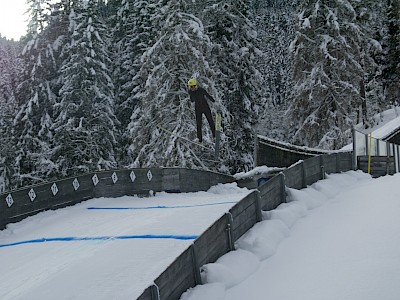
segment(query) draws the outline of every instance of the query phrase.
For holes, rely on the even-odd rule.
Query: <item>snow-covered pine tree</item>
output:
[[[16,95],[15,95],[17,87],[20,74],[22,71],[22,60],[18,57],[21,51],[21,46],[19,42],[11,41],[4,38],[0,36],[0,98],[2,102],[16,103]],[[1,116],[1,110],[0,113]]]
[[[29,0],[30,8],[30,18],[27,35],[22,41],[25,45],[22,54],[24,69],[17,91],[17,99],[20,109],[14,121],[18,150],[15,165],[18,174],[15,174],[17,186],[41,182],[48,179],[49,175],[54,171],[55,166],[50,159],[53,140],[53,105],[57,102],[59,57],[61,51],[62,37],[65,30],[65,23],[62,19],[65,8],[52,4],[50,0]],[[67,3],[66,0],[60,3]]]
[[[291,96],[292,100],[289,110],[289,119],[294,130],[293,142],[297,144],[326,149],[337,149],[347,144],[351,128],[355,119],[355,108],[360,107],[360,83],[364,74],[360,61],[360,49],[361,45],[357,43],[360,39],[360,29],[356,22],[356,14],[349,1],[345,0],[324,1],[320,0],[308,0],[303,3],[298,18],[298,30],[295,38],[291,45],[291,50],[293,57],[293,77],[295,85]]]
[[[259,65],[259,70],[263,75],[265,84],[268,88],[270,94],[260,113],[260,123],[258,127],[258,132],[263,135],[283,141],[287,141],[287,124],[284,113],[287,109],[289,104],[287,96],[291,88],[291,69],[290,57],[288,49],[291,42],[294,38],[295,26],[295,14],[299,0],[290,1],[272,0],[267,1],[263,0],[252,0],[251,14],[257,33],[258,39],[260,40],[259,47],[263,54],[256,63]]]
[[[159,33],[159,29],[161,25],[157,21],[156,9],[160,4],[158,0],[143,0],[139,1],[127,0],[117,0],[121,2],[112,20],[115,24],[113,27],[113,56],[114,68],[113,77],[115,88],[116,115],[120,123],[120,127],[122,134],[119,149],[120,161],[123,162],[126,160],[127,147],[129,146],[129,135],[128,125],[134,109],[139,100],[136,97],[137,91],[143,87],[144,83],[136,76],[142,65],[141,61],[143,53],[154,44]]]
[[[382,103],[384,103],[384,99],[382,75],[383,47],[384,37],[387,31],[385,28],[384,17],[387,10],[387,3],[384,1],[351,1],[357,15],[357,23],[360,27],[362,31],[357,42],[360,46],[360,64],[364,71],[364,75],[360,82],[360,86],[361,108],[358,112],[357,123],[363,122],[366,129],[374,123],[373,116],[381,110]]]
[[[141,65],[141,59],[144,52],[154,44],[159,33],[158,29],[161,25],[157,23],[155,11],[159,1],[145,0],[138,1],[128,0],[122,0],[121,6],[117,12],[115,32],[116,46],[115,56],[116,68],[114,73],[117,83],[117,93],[118,117],[121,123],[123,129],[125,129],[129,123],[134,108],[138,100],[133,97],[138,86],[142,82],[135,82],[134,78],[140,69]]]
[[[399,105],[400,103],[399,99],[400,95],[400,0],[388,0],[387,24],[388,32],[385,41],[385,48],[386,60],[385,60],[383,73],[385,94],[385,103],[387,106],[392,105]]]
[[[260,103],[265,102],[264,98],[266,93],[265,85],[262,76],[255,63],[261,54],[257,47],[256,33],[249,18],[249,1],[243,0],[231,0],[227,1],[218,1],[214,5],[210,5],[205,13],[207,33],[214,45],[212,55],[214,59],[213,67],[219,71],[214,79],[222,100],[222,106],[226,108],[228,114],[223,117],[225,138],[222,144],[222,155],[229,170],[221,170],[233,173],[240,171],[246,171],[253,167],[253,160],[255,127],[258,122]]]
[[[20,44],[16,42],[5,39],[0,36],[0,141],[0,193],[12,188],[12,181],[14,174],[14,165],[16,149],[15,144],[15,138],[13,132],[13,120],[17,111],[16,99],[15,94],[19,76],[22,69],[21,61],[18,57],[20,50]]]
[[[64,48],[64,60],[61,68],[62,84],[59,101],[55,107],[57,117],[53,125],[55,145],[52,158],[57,167],[58,174],[62,176],[76,175],[81,173],[114,168],[117,164],[114,154],[116,141],[116,120],[114,112],[114,101],[113,86],[108,66],[112,65],[107,51],[108,39],[108,31],[98,11],[98,4],[96,0],[73,2],[69,18],[69,42]]]
[[[164,6],[159,10],[157,18],[163,20],[158,39],[153,46],[148,49],[142,57],[142,65],[136,80],[144,82],[143,87],[135,91],[135,98],[140,99],[140,104],[135,107],[129,126],[131,137],[130,155],[132,159],[132,166],[139,167],[160,166],[205,167],[194,146],[177,137],[195,138],[195,118],[186,89],[188,79],[194,76],[198,79],[199,83],[207,89],[211,95],[216,96],[216,91],[209,78],[214,78],[207,60],[210,41],[204,33],[202,22],[194,15],[186,13],[186,0],[172,0],[166,2]],[[210,140],[210,133],[208,129],[204,141]],[[157,126],[161,126],[172,132],[170,135]]]

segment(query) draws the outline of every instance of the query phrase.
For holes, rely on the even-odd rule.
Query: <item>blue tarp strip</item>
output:
[[[167,239],[188,240],[192,240],[197,238],[199,236],[193,235],[125,235],[123,236],[111,236],[89,237],[65,237],[45,238],[35,239],[5,244],[0,244],[0,248],[10,247],[15,246],[26,244],[46,243],[51,242],[62,242],[85,241],[99,241],[114,240],[137,239]]]
[[[226,202],[212,203],[206,204],[192,205],[188,205],[168,206],[158,206],[138,207],[89,207],[86,209],[91,210],[137,210],[158,209],[168,209],[185,208],[200,207],[207,206],[220,205],[238,203],[237,202],[230,202]]]

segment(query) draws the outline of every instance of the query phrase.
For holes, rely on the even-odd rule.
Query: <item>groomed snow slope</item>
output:
[[[216,220],[238,201],[248,194],[250,190],[238,188],[235,184],[225,184],[212,187],[208,192],[177,194],[160,193],[151,198],[124,197],[113,199],[93,199],[68,208],[44,212],[15,224],[10,224],[7,229],[0,231],[0,300],[23,299],[41,300],[92,299],[136,299],[171,262],[192,243],[193,239],[202,233]]]

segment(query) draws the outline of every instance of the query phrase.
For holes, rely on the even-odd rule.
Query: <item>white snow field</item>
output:
[[[215,262],[203,266],[202,271],[203,284],[190,289],[182,295],[181,300],[253,300],[257,299],[284,300],[400,300],[400,174],[373,179],[366,173],[352,171],[341,174],[333,174],[303,190],[288,189],[288,203],[282,204],[275,210],[263,213],[264,220],[253,227],[236,243],[236,250],[224,255]]]
[[[23,299],[35,300],[92,299],[136,299],[193,241],[199,235],[238,201],[246,196],[250,191],[239,187],[235,184],[220,184],[205,192],[174,194],[159,193],[150,198],[126,197],[110,199],[103,198],[90,200],[71,207],[41,213],[14,224],[9,224],[5,230],[0,231],[0,300]]]
[[[340,174],[334,174],[302,190],[288,189],[288,202],[269,212],[263,212],[264,221],[257,224],[236,243],[236,250],[221,257],[218,261],[201,267],[203,284],[190,289],[182,295],[181,300],[241,300],[245,299],[300,300],[399,300],[400,291],[400,174],[373,179],[368,175],[359,171],[350,171]],[[136,299],[171,262],[217,219],[251,191],[239,188],[234,184],[222,184],[211,188],[208,192],[173,194],[160,193],[151,198],[124,197],[113,199],[93,199],[68,208],[42,213],[11,225],[0,233],[0,299],[46,300],[51,299]]]

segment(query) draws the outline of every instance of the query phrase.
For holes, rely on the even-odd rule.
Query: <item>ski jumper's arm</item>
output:
[[[204,88],[203,90],[204,94],[211,102],[215,102],[215,99],[210,95],[209,94]]]

